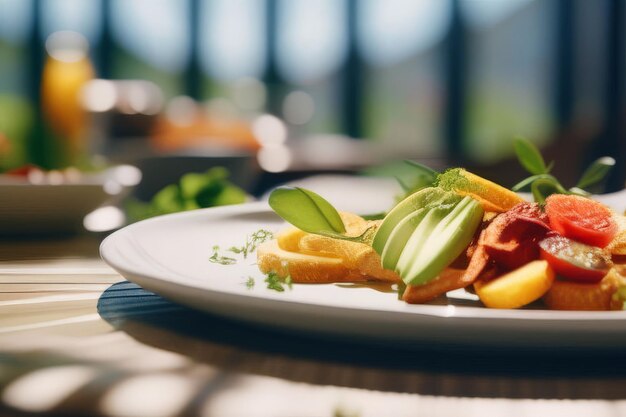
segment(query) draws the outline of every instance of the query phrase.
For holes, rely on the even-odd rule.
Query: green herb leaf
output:
[[[338,212],[330,203],[314,192],[297,187],[283,187],[273,190],[269,197],[269,204],[276,213],[285,220],[296,227],[304,231],[317,234],[328,233],[338,234],[345,233],[345,227]]]
[[[407,196],[424,188],[433,186],[436,181],[439,174],[438,172],[424,165],[414,161],[406,160],[403,162],[415,170],[415,176],[410,179],[410,181],[404,180],[397,176],[395,178],[403,190],[403,195],[399,197],[401,200],[407,197]]]
[[[411,160],[405,160],[404,162],[414,168],[418,171],[418,175],[428,177],[432,179],[431,183],[432,182],[434,182],[438,174],[438,172],[432,169],[431,168],[419,163]]]
[[[520,163],[527,171],[534,175],[547,174],[549,171],[541,154],[533,143],[525,139],[515,139],[514,146],[515,152]]]
[[[264,280],[267,285],[267,288],[278,292],[284,292],[285,290],[284,284],[290,289],[292,289],[292,279],[290,275],[288,275],[284,278],[281,278],[277,273],[272,271],[267,274],[265,280]]]
[[[242,246],[233,246],[227,250],[231,252],[237,254],[242,254],[244,259],[258,247],[262,243],[273,238],[273,233],[267,230],[261,229],[246,237],[246,243]]]
[[[553,175],[547,174],[540,174],[538,175],[534,175],[527,178],[514,185],[511,189],[516,192],[521,190],[527,186],[529,186],[535,181],[540,179],[545,180],[552,182],[558,183],[558,180]]]
[[[380,220],[384,219],[384,218],[387,213],[385,212],[381,212],[377,213],[367,214],[362,214],[361,217],[365,220]]]
[[[553,177],[549,176],[548,177],[536,179],[531,185],[531,191],[533,195],[535,202],[540,204],[544,204],[546,199],[549,195],[557,193],[560,194],[566,194],[570,193]]]
[[[245,283],[246,287],[249,289],[253,289],[255,284],[255,280],[253,277],[249,276]]]
[[[218,247],[220,246],[214,246],[213,249],[213,253],[211,257],[209,259],[210,262],[219,264],[224,265],[231,265],[236,263],[236,259],[231,257],[224,256],[219,253],[220,248]]]
[[[412,186],[407,183],[401,178],[397,176],[394,177],[402,189],[403,192],[406,193],[410,192],[412,190],[413,186]]]
[[[606,156],[598,159],[591,164],[584,172],[580,179],[576,185],[577,188],[583,189],[602,181],[609,171],[615,165],[616,161],[611,157]]]
[[[579,195],[585,197],[587,197],[591,195],[592,194],[580,188],[576,187],[572,187],[567,191],[572,194]]]

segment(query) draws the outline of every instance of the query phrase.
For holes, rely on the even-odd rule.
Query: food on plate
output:
[[[290,278],[292,282],[318,283],[380,281],[397,284],[400,298],[408,303],[424,303],[446,295],[449,291],[463,288],[476,294],[485,307],[512,309],[542,302],[548,308],[566,310],[623,310],[626,299],[626,269],[622,255],[626,254],[626,217],[593,200],[581,187],[598,182],[607,170],[610,161],[596,162],[583,176],[576,187],[567,190],[548,174],[550,168],[527,142],[517,146],[519,159],[534,174],[522,186],[530,186],[536,201],[528,202],[512,191],[461,168],[452,169],[428,178],[419,189],[413,190],[380,220],[366,220],[352,213],[341,213],[319,195],[300,188],[279,188],[270,195],[269,203],[276,213],[294,226],[258,247],[257,256],[259,268],[265,273]],[[421,176],[426,171],[420,166]]]
[[[553,194],[546,199],[545,210],[549,220],[551,228],[563,236],[592,246],[605,247],[611,242],[617,232],[617,225],[613,217],[612,211],[598,202],[582,196]]]
[[[487,212],[504,212],[512,208],[517,204],[524,202],[522,198],[514,192],[493,182],[472,173],[462,168],[457,168],[446,171],[438,177],[438,186],[446,190],[453,191],[459,195],[464,196],[469,196],[479,202]]]
[[[556,280],[544,296],[543,301],[548,308],[560,310],[585,310],[589,311],[600,310],[623,310],[625,297],[624,290],[626,287],[625,271],[620,271],[618,267],[612,269],[600,282],[594,283],[586,283],[563,280]]]
[[[539,244],[541,258],[546,260],[553,269],[560,275],[574,281],[587,282],[598,282],[608,273],[611,265],[611,258],[607,252],[598,247],[590,246],[556,234],[540,241]]]
[[[463,197],[451,192],[429,187],[411,195],[389,213],[382,222],[373,239],[372,246],[377,253],[381,255],[383,268],[397,271],[407,285],[423,284],[438,276],[450,263],[460,255],[469,244],[483,217],[483,211],[479,203],[467,196]]]
[[[535,301],[543,296],[551,287],[555,278],[554,272],[547,262],[542,260],[534,260],[512,271],[491,280],[479,280],[474,283],[474,288],[478,296],[485,306],[492,308],[499,308],[510,309],[522,307]]]
[[[297,283],[316,282],[356,282],[372,280],[391,282],[399,282],[400,278],[395,272],[382,268],[380,257],[371,246],[364,243],[338,239],[305,232],[299,229],[292,227],[279,234],[276,239],[261,244],[257,249],[257,262],[261,271],[265,273],[273,272],[283,277],[290,276],[292,281]],[[376,221],[368,221],[352,213],[338,213],[345,226],[347,236],[359,236],[367,229],[376,225]]]

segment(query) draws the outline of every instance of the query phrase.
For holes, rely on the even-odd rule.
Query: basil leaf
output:
[[[590,195],[592,194],[580,188],[576,187],[572,187],[567,191],[572,194],[581,196],[586,197],[592,196]]]
[[[285,220],[296,227],[306,232],[318,234],[338,234],[345,233],[345,228],[340,216],[336,209],[327,201],[317,194],[311,191],[297,187],[281,187],[273,190],[269,197],[269,204],[276,213]]]
[[[527,178],[514,185],[511,189],[512,191],[516,192],[521,190],[525,187],[529,185],[530,185],[537,180],[542,179],[555,182],[559,181],[553,176],[549,174],[540,174],[538,175],[534,175]]]
[[[419,171],[419,175],[422,175],[430,177],[434,180],[438,174],[438,172],[424,165],[414,161],[410,160],[405,160],[404,162]]]
[[[598,159],[591,164],[584,172],[580,179],[576,185],[577,188],[583,189],[595,184],[601,181],[615,164],[617,162],[611,157],[606,156]]]
[[[531,187],[531,192],[534,198],[535,202],[540,204],[544,204],[547,197],[552,194],[568,194],[568,191],[553,177],[548,176],[539,178],[532,182]]]
[[[533,175],[519,182],[512,187],[511,190],[515,192],[522,190],[525,187],[530,185],[536,180],[543,177],[543,175]]]
[[[520,163],[527,171],[534,175],[547,174],[549,170],[544,161],[544,160],[539,151],[532,142],[524,139],[515,139],[514,146],[515,152]]]
[[[405,182],[403,179],[398,176],[394,176],[394,177],[402,189],[404,193],[406,193],[410,192],[413,187]]]

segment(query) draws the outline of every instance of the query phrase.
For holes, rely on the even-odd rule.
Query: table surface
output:
[[[102,236],[81,235],[67,238],[0,240],[0,415],[204,416],[318,416],[511,415],[626,416],[626,355],[616,352],[589,355],[582,352],[505,352],[461,349],[450,346],[427,346],[405,350],[395,346],[283,333],[198,312],[171,302],[129,283],[98,258],[98,247]]]

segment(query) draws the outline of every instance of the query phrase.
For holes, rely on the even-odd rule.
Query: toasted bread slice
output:
[[[343,259],[336,257],[322,256],[286,251],[280,248],[277,240],[271,240],[260,245],[257,249],[257,262],[261,271],[265,273],[274,272],[283,277],[290,275],[293,282],[300,283],[323,283],[344,282],[365,281],[368,277],[350,270],[345,265]]]
[[[336,282],[350,282],[372,280],[377,280],[389,282],[397,282],[401,279],[395,272],[383,269],[379,255],[368,245],[362,243],[343,240],[308,233],[292,227],[279,234],[275,240],[262,245],[257,250],[257,256],[260,269],[266,273],[272,271],[282,276],[291,275],[293,282],[317,282],[321,283]],[[358,236],[365,232],[368,228],[377,226],[377,222],[367,221],[355,214],[344,212],[340,213],[348,236]]]
[[[361,243],[342,240],[310,234],[303,237],[300,241],[300,252],[308,254],[320,254],[324,256],[330,256],[342,258],[345,266],[352,272],[356,272],[371,279],[393,282],[399,282],[400,278],[394,271],[383,269],[380,257],[371,246]]]

